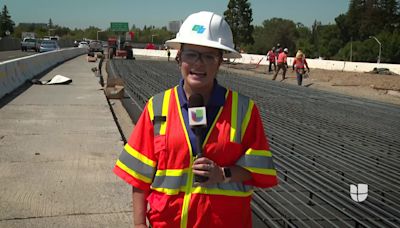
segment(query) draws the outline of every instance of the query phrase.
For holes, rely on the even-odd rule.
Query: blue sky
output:
[[[92,25],[104,29],[110,27],[110,22],[128,22],[130,28],[133,24],[142,29],[144,25],[153,25],[157,27],[167,26],[169,21],[178,20],[183,20],[191,13],[203,10],[212,11],[218,14],[222,15],[227,8],[228,0],[120,0],[0,0],[0,4],[1,8],[6,5],[13,21],[17,24],[23,22],[48,23],[50,17],[54,24],[71,28],[86,28]],[[261,25],[263,21],[274,17],[278,17],[302,23],[309,28],[315,20],[321,21],[323,24],[334,23],[334,18],[343,13],[347,12],[349,4],[349,0],[306,0],[302,1],[296,0],[250,0],[252,11],[253,9],[253,25]]]

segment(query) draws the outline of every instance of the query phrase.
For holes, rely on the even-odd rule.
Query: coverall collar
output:
[[[212,91],[211,96],[208,102],[207,107],[219,107],[224,105],[225,99],[226,89],[218,84],[217,80],[215,78],[214,81],[214,85]],[[184,79],[181,79],[177,90],[181,107],[182,108],[187,108],[188,106],[188,101],[185,94],[183,87],[184,83]]]

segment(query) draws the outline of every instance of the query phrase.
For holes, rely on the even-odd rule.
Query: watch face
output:
[[[230,168],[224,168],[223,171],[224,169],[224,173],[226,178],[230,178],[232,176]]]

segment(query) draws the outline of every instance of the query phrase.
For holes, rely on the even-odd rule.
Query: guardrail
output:
[[[77,48],[69,48],[56,51],[48,52],[44,53],[40,53],[33,55],[12,60],[5,61],[0,63],[0,98],[11,92],[21,85],[27,81],[62,62],[87,52],[87,49]]]

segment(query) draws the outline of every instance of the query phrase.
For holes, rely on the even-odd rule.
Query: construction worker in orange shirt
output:
[[[282,74],[282,81],[286,79],[285,76],[286,76],[286,72],[288,67],[287,60],[288,48],[284,48],[283,52],[279,53],[277,61],[277,69],[274,75],[272,80],[275,80],[280,70],[282,69],[283,73]]]
[[[306,73],[305,68],[307,68],[307,72],[310,72],[310,70],[304,54],[301,50],[298,50],[297,54],[296,52],[296,56],[293,63],[293,71],[296,70],[296,73],[297,83],[300,87],[302,85],[303,77],[305,73]]]
[[[272,66],[274,66],[274,73],[276,70],[276,62],[275,47],[271,47],[273,48],[269,51],[268,51],[267,55],[267,59],[269,62],[269,67],[268,72],[269,74],[272,70]]]

